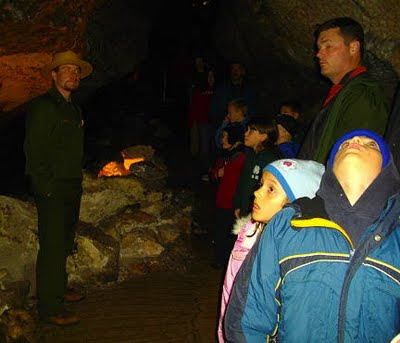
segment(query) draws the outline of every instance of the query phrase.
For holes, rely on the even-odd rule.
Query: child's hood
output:
[[[242,217],[236,220],[233,226],[232,233],[236,235],[240,232],[244,225],[251,220],[251,214],[247,215],[249,216],[243,217]]]

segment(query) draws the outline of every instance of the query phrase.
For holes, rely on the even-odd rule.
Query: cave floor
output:
[[[190,270],[185,274],[166,272],[156,273],[137,278],[115,285],[92,290],[82,302],[69,305],[68,309],[75,311],[80,315],[81,322],[75,326],[65,327],[43,326],[39,328],[39,338],[41,343],[95,343],[173,342],[214,342],[220,284],[223,276],[222,271],[216,270],[209,266],[212,250],[208,240],[198,237],[194,243],[196,254],[196,260]]]

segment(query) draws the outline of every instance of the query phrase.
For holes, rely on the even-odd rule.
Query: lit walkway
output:
[[[204,249],[190,272],[184,275],[173,273],[159,273],[137,278],[121,284],[94,290],[82,303],[70,305],[70,309],[78,312],[81,317],[81,324],[66,328],[41,327],[41,343],[108,343],[115,342],[119,343],[154,342],[214,342],[215,324],[220,282],[222,273],[209,267],[211,249],[206,242],[200,243]]]

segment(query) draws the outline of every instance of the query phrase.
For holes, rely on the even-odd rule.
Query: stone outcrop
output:
[[[50,61],[53,52],[72,49],[80,53],[85,52],[86,42],[81,39],[87,26],[87,21],[98,1],[97,0],[66,2],[62,0],[47,0],[37,1],[29,0],[27,1],[1,1],[0,19],[0,34],[2,38],[0,56],[0,110],[8,111],[22,104],[35,96],[44,92],[51,84],[49,80],[44,79],[40,71],[42,67]]]
[[[32,204],[16,199],[3,196],[0,196],[0,267],[3,277],[0,278],[0,282],[13,282],[21,280],[30,280],[34,286],[36,256],[38,251],[37,228],[37,220],[36,209]]]
[[[85,172],[84,177],[80,219],[76,234],[76,246],[72,255],[67,258],[67,269],[70,284],[80,288],[87,288],[111,282],[121,281],[134,275],[165,269],[185,270],[191,259],[189,235],[191,231],[191,214],[193,198],[189,191],[173,192],[164,187],[150,190],[146,186],[149,181],[131,175],[122,177],[98,178]],[[17,341],[31,332],[30,328],[35,320],[30,313],[24,310],[30,305],[28,295],[35,293],[35,267],[38,248],[37,225],[37,216],[34,203],[0,195],[0,340],[4,337]]]
[[[114,281],[118,279],[119,267],[119,252],[120,248],[118,242],[111,237],[107,235],[101,230],[95,227],[81,223],[78,228],[76,240],[77,246],[77,252],[70,256],[67,261],[67,270],[69,277],[69,282],[72,284],[84,285],[88,287],[95,285]]]
[[[111,216],[116,214],[127,206],[137,203],[144,199],[144,189],[141,182],[134,178],[115,177],[105,178],[98,178],[87,173],[84,175],[83,186],[84,192],[82,196],[80,218],[81,221],[95,225],[99,224],[103,220]]]
[[[39,343],[37,339],[35,334],[36,328],[36,322],[34,317],[31,313],[26,310],[22,309],[10,309],[0,316],[0,342],[11,343],[23,342],[26,343]]]
[[[188,213],[183,213],[167,218],[152,215],[140,210],[136,210],[132,211],[128,209],[126,213],[112,217],[109,221],[102,226],[103,231],[113,237],[116,241],[120,242],[120,263],[125,266],[134,261],[144,258],[151,258],[158,257],[168,246],[176,241],[181,236],[187,236],[190,232],[190,221],[185,223],[183,218],[190,218]]]
[[[79,226],[77,230],[77,250],[68,260],[68,268],[71,281],[82,284],[111,282],[118,278],[119,263],[125,264],[132,259],[156,258],[181,236],[189,236],[191,225],[191,205],[187,203],[188,196],[182,198],[169,191],[160,192],[146,192],[138,179],[131,176],[116,178],[96,178],[85,173]],[[0,196],[0,283],[4,281],[10,282],[29,280],[34,290],[36,256],[38,249],[37,224],[36,210],[33,204],[10,197]]]
[[[83,81],[79,96],[84,98],[92,93],[98,87],[133,70],[136,64],[143,60],[147,55],[148,38],[153,19],[160,2],[125,1],[83,0],[70,1],[58,0],[40,0],[8,1],[0,1],[0,34],[2,43],[0,49],[0,111],[10,111],[47,90],[52,83],[41,75],[41,68],[50,61],[54,52],[72,50],[82,55],[94,65],[94,72],[89,78]]]

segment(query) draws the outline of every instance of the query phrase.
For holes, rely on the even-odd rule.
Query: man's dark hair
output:
[[[263,148],[265,149],[269,147],[273,147],[278,137],[278,132],[277,127],[275,122],[268,118],[264,116],[258,116],[254,117],[248,122],[247,127],[248,129],[253,130],[259,131],[261,134],[265,134],[269,135],[267,140],[263,142]]]
[[[364,47],[364,32],[362,26],[358,22],[351,18],[347,17],[340,17],[338,18],[334,18],[327,21],[317,26],[317,27],[314,33],[315,40],[317,40],[321,32],[331,29],[335,28],[339,28],[339,34],[343,37],[346,44],[348,44],[354,40],[358,41],[360,44],[360,53],[363,57]]]
[[[290,107],[292,110],[300,114],[301,114],[302,110],[302,106],[300,102],[294,99],[287,99],[283,101],[282,101],[279,106],[279,111],[281,107],[284,106]]]

